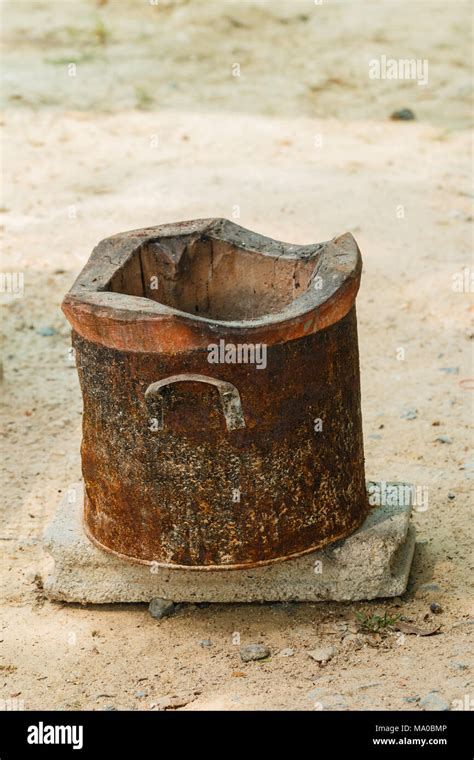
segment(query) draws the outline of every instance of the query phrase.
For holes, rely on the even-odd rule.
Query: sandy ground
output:
[[[453,276],[471,265],[472,203],[469,164],[469,4],[455,2],[335,3],[162,3],[156,7],[136,2],[82,3],[15,2],[3,4],[7,80],[4,89],[4,179],[2,213],[5,238],[2,271],[24,273],[24,297],[3,296],[4,348],[1,547],[0,704],[5,707],[62,709],[153,708],[161,698],[178,694],[178,709],[422,709],[420,701],[432,690],[453,709],[473,705],[470,509],[474,471],[468,428],[472,415],[472,294],[453,291]],[[367,477],[408,481],[429,490],[429,509],[414,514],[419,538],[408,592],[400,599],[354,604],[182,606],[173,617],[157,623],[142,605],[80,608],[46,601],[40,585],[46,562],[40,536],[62,493],[80,477],[81,396],[69,349],[69,328],[59,309],[60,301],[99,239],[119,231],[188,218],[224,216],[272,237],[297,243],[320,242],[350,229],[364,254],[364,271],[358,305]],[[370,81],[366,60],[379,55],[428,59],[430,82],[424,89],[412,81]],[[356,613],[383,612],[403,616],[426,629],[441,625],[438,636],[354,634]],[[242,643],[265,643],[272,651],[270,660],[245,664],[240,661],[237,632]],[[331,644],[337,652],[328,664],[320,667],[307,652]],[[415,122],[388,121],[391,111],[410,106],[418,115]],[[429,611],[433,600],[443,608],[439,615]],[[68,76],[68,64],[76,61],[76,77]],[[241,65],[241,77],[231,76],[234,63]],[[278,656],[285,647],[295,650],[291,657]]]

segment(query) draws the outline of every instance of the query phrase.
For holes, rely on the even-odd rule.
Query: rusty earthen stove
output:
[[[99,243],[62,305],[73,330],[73,343],[84,403],[82,455],[84,486],[83,528],[81,524],[82,497],[60,509],[47,534],[47,547],[57,564],[46,585],[51,596],[72,601],[145,601],[156,595],[180,601],[233,601],[340,598],[369,598],[399,594],[405,589],[414,546],[414,531],[409,528],[410,498],[392,500],[390,505],[371,510],[365,481],[355,300],[360,280],[362,257],[350,233],[326,243],[302,246],[285,244],[251,232],[228,221],[211,219],[167,225],[121,234]]]

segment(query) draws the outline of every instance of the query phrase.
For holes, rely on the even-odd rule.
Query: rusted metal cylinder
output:
[[[62,304],[73,329],[73,341],[84,404],[82,462],[85,490],[84,526],[91,539],[103,549],[138,562],[202,570],[252,567],[304,554],[348,535],[361,525],[368,511],[365,484],[355,303],[361,272],[360,252],[350,233],[326,243],[303,246],[288,245],[255,234],[223,219],[209,219],[161,226],[118,235],[100,242]]]

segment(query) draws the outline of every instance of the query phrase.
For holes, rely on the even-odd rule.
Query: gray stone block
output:
[[[399,497],[394,505],[374,507],[361,528],[345,539],[303,556],[248,570],[195,571],[144,565],[121,559],[98,548],[86,537],[82,524],[82,484],[74,488],[75,499],[64,497],[44,536],[44,548],[54,559],[54,567],[43,583],[49,599],[78,603],[150,602],[155,596],[176,602],[353,601],[397,596],[405,592],[415,545],[415,528],[410,524],[411,500],[406,497],[408,487],[398,484]]]

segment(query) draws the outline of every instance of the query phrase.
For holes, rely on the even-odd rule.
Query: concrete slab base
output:
[[[305,556],[253,569],[202,572],[143,565],[120,559],[97,548],[85,535],[82,524],[82,486],[77,488],[74,504],[65,496],[45,533],[44,547],[54,560],[54,568],[44,581],[45,593],[52,600],[80,603],[148,602],[156,596],[176,602],[208,602],[351,601],[398,596],[405,591],[415,547],[415,529],[410,523],[412,503],[410,486],[402,484],[385,484],[390,490],[390,506],[374,506],[361,528],[349,537]]]

